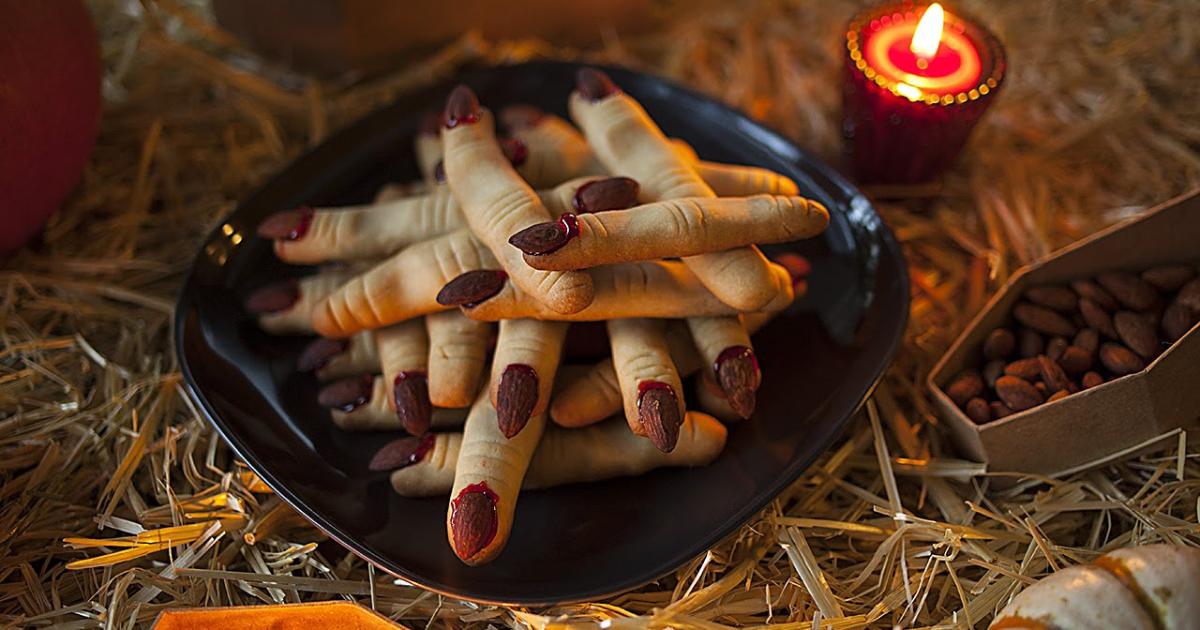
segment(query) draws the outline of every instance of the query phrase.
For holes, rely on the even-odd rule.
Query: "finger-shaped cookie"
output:
[[[456,309],[427,315],[424,319],[429,340],[428,375],[428,396],[434,406],[452,408],[465,408],[470,406],[480,389],[480,381],[485,369],[493,327],[490,323],[471,320]]]
[[[314,330],[314,307],[345,283],[353,274],[348,270],[327,271],[297,279],[289,279],[258,288],[245,299],[244,309],[257,316],[260,327],[271,334],[287,334],[310,333]]]
[[[621,411],[623,405],[612,359],[608,358],[595,364],[571,380],[563,383],[555,395],[550,408],[550,414],[555,423],[569,427],[589,425]],[[689,376],[704,367],[706,362],[701,356],[686,325],[677,321],[668,324],[666,337],[672,361],[681,377]],[[774,313],[752,313],[742,315],[747,329],[751,334],[761,328],[773,317]],[[731,418],[737,414],[729,413]]]
[[[328,261],[377,259],[392,255],[406,246],[465,227],[465,223],[448,187],[440,187],[428,194],[408,197],[368,205],[286,211],[269,216],[258,228],[259,236],[274,239],[275,254],[282,260],[298,264],[318,263]]]
[[[428,184],[432,185],[436,184],[435,169],[442,159],[442,144],[440,136],[441,124],[441,111],[429,111],[423,116],[416,136],[414,140],[414,152],[418,169],[423,180]]]
[[[611,319],[607,324],[615,369],[623,400],[626,419],[633,433],[646,436],[660,451],[670,452],[675,446],[685,410],[683,402],[681,381],[673,363],[665,336],[666,322],[659,319]]]
[[[512,527],[513,514],[526,470],[542,434],[545,422],[544,414],[533,416],[522,430],[510,439],[500,431],[495,411],[486,388],[473,405],[466,421],[455,471],[450,504],[447,515],[447,534],[452,549],[463,562],[472,566],[485,563],[496,557],[504,547]]]
[[[532,416],[544,416],[558,365],[567,328],[567,323],[522,319],[509,319],[500,322],[491,376],[491,399],[497,415],[499,429],[505,437],[512,438],[524,429]]]
[[[604,174],[606,170],[596,160],[583,135],[568,122],[556,116],[548,115],[540,109],[525,105],[517,105],[504,108],[498,114],[499,120],[511,136],[522,141],[529,149],[529,158],[518,172],[534,187],[548,187],[580,176]]]
[[[809,238],[823,232],[830,220],[826,209],[818,203],[801,197],[756,195],[749,197],[714,198],[681,198],[596,214],[565,214],[557,220],[531,226],[513,235],[508,241],[524,253],[526,262],[533,268],[548,270],[582,269],[605,264],[688,256],[727,250],[753,244],[777,243]]]
[[[297,359],[297,371],[302,372],[315,372],[319,380],[327,381],[357,374],[376,373],[380,371],[380,361],[372,331],[365,331],[351,337],[339,339],[317,338],[308,344]]]
[[[711,372],[733,411],[742,418],[749,418],[755,409],[756,392],[761,382],[761,373],[745,326],[738,316],[724,317],[693,317],[686,320],[696,348]]]
[[[490,248],[515,284],[554,311],[561,313],[572,313],[584,309],[592,300],[592,278],[584,272],[546,272],[535,270],[526,265],[520,252],[507,244],[507,237],[531,225],[548,221],[551,217],[533,190],[523,181],[504,156],[493,134],[490,114],[484,111],[469,88],[460,85],[449,96],[444,117],[447,128],[443,132],[446,171],[450,186],[472,231]]]
[[[319,390],[317,398],[320,405],[329,409],[334,424],[345,431],[357,431],[403,430],[392,400],[392,385],[381,375],[362,374],[345,378],[328,383]],[[447,429],[461,426],[465,417],[464,410],[433,408],[430,419],[430,427],[434,429]]]
[[[416,244],[403,250],[368,271],[349,280],[317,305],[313,312],[313,325],[320,334],[330,337],[343,337],[365,329],[372,329],[446,309],[434,299],[446,283],[468,271],[496,267],[497,263],[490,250],[468,231],[464,229]]]
[[[614,175],[627,176],[639,181],[644,201],[662,201],[690,197],[714,197],[714,192],[700,178],[691,164],[679,154],[637,102],[620,92],[607,76],[596,70],[584,69],[579,72],[576,91],[571,94],[569,105],[573,119],[582,129],[599,161]],[[771,265],[757,248],[751,246],[687,257],[685,261],[696,275],[721,300],[741,311],[757,311],[778,297],[778,286],[774,280]]]
[[[719,196],[746,196],[758,194],[767,194],[793,196],[798,194],[798,186],[789,178],[768,169],[757,167],[711,162],[699,159],[693,148],[682,139],[670,139],[672,144],[677,153],[691,163],[702,180]]]
[[[534,453],[522,485],[524,491],[642,474],[658,468],[702,466],[712,462],[724,448],[727,432],[723,425],[710,416],[689,411],[682,425],[675,450],[664,454],[646,440],[634,435],[623,421],[616,419],[579,429],[548,427]],[[378,470],[394,469],[390,482],[397,493],[406,497],[446,496],[451,490],[463,435],[456,433],[429,434],[424,438],[402,438],[384,447],[372,462],[372,468]]]
[[[729,399],[707,370],[701,370],[697,376],[694,390],[695,394],[694,406],[724,422],[732,422],[744,419],[741,413],[734,410]]]
[[[574,313],[566,314],[554,311],[509,282],[505,273],[498,270],[479,270],[457,277],[445,286],[438,295],[438,302],[447,306],[462,306],[468,317],[483,321],[524,318],[564,321],[598,321],[627,317],[680,318],[696,315],[733,315],[738,312],[712,295],[683,263],[671,261],[651,261],[608,265],[591,269],[595,290],[593,302],[587,307]],[[765,305],[764,310],[776,311],[786,307],[792,299],[790,276],[781,267],[773,266],[774,281],[778,287],[775,300]]]
[[[427,367],[429,355],[429,344],[424,322],[420,319],[411,319],[375,331],[375,338],[382,370],[383,382],[392,384],[391,393],[392,405],[401,427],[412,435],[420,436],[429,430],[432,411],[428,389]]]

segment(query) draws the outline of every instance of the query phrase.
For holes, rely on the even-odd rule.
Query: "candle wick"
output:
[[[929,60],[923,57],[919,57],[916,61],[916,64],[919,69],[924,70],[928,68],[929,64]]]

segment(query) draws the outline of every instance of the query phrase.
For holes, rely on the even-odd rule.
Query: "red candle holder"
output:
[[[906,1],[866,11],[852,18],[846,32],[843,95],[844,112],[843,131],[848,162],[857,181],[868,184],[910,184],[934,181],[955,161],[975,125],[1002,87],[1006,64],[1004,48],[993,34],[973,21],[948,12],[935,48],[922,55],[910,49],[914,33],[927,7]]]

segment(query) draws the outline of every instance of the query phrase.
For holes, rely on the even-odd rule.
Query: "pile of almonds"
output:
[[[1118,377],[1140,371],[1200,320],[1200,279],[1195,268],[1186,264],[1155,267],[1138,274],[1122,271],[1107,272],[1090,279],[1076,280],[1068,286],[1037,286],[1027,289],[1013,311],[1016,328],[998,328],[990,332],[982,346],[981,370],[966,369],[945,387],[946,394],[975,422],[981,424],[1049,402],[1053,402]]]

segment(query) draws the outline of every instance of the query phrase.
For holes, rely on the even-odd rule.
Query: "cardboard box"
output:
[[[1009,471],[1053,475],[1099,464],[1117,454],[1137,449],[1181,428],[1190,431],[1200,428],[1200,325],[1194,327],[1142,371],[983,425],[974,424],[941,389],[965,368],[979,367],[982,341],[991,330],[1012,323],[1011,310],[1027,286],[1064,283],[1110,270],[1138,271],[1164,263],[1200,263],[1200,189],[1153,208],[1142,215],[1095,234],[1019,270],[962,333],[931,372],[927,381],[940,415],[948,426],[962,455],[988,464],[989,472]]]

